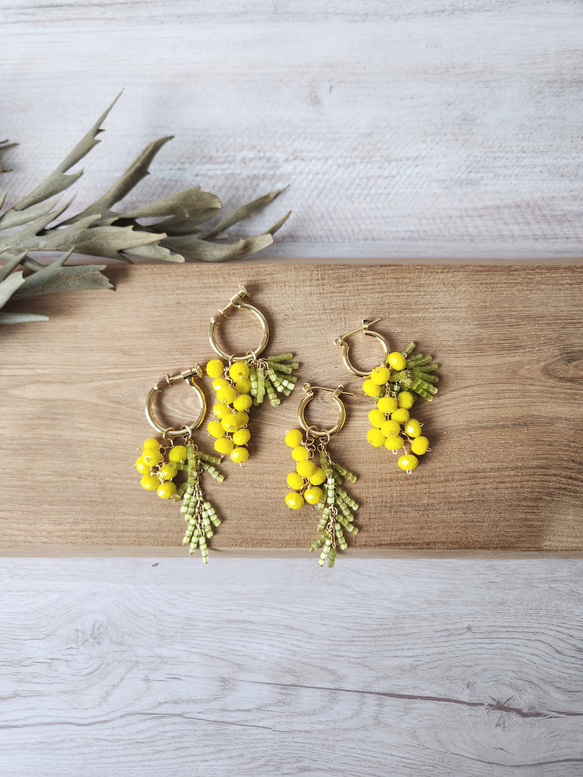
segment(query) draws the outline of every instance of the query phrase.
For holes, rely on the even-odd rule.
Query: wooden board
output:
[[[1,342],[3,415],[2,432],[10,453],[5,471],[1,510],[3,550],[84,547],[102,553],[111,548],[166,546],[178,551],[184,524],[176,506],[141,490],[133,464],[137,447],[150,432],[143,414],[145,396],[154,381],[212,356],[207,336],[208,320],[244,282],[272,324],[269,353],[292,350],[300,363],[300,379],[331,387],[343,382],[356,396],[347,398],[348,422],[331,444],[331,452],[361,477],[351,490],[360,507],[354,549],[583,551],[582,449],[583,415],[583,267],[369,267],[230,264],[217,267],[200,266],[111,268],[109,272],[118,290],[39,299],[26,306],[51,315],[51,322],[3,329]],[[411,477],[398,470],[392,453],[371,448],[365,440],[370,402],[360,391],[360,381],[346,373],[332,339],[358,325],[362,317],[384,317],[378,327],[398,350],[412,340],[441,363],[440,394],[418,410],[433,449]],[[216,549],[253,548],[275,550],[307,548],[314,537],[316,513],[310,507],[291,514],[282,502],[292,458],[282,439],[286,429],[295,426],[299,389],[280,408],[258,407],[252,414],[252,457],[244,469],[226,462],[227,479],[221,485],[211,481],[207,489],[224,520],[213,543]],[[230,348],[248,349],[258,342],[258,330],[240,313],[227,330]],[[165,394],[167,417],[179,423],[196,410],[185,387]],[[333,418],[332,408],[321,402],[313,419],[324,424]],[[212,443],[202,434],[201,447]]]
[[[320,570],[314,559],[213,559],[206,569],[189,559],[153,558],[145,559],[0,559],[0,605],[2,721],[0,725],[0,777],[107,777],[191,775],[253,777],[263,776],[404,777],[509,777],[580,777],[583,763],[582,578],[583,561],[409,560],[339,559],[334,570]]]

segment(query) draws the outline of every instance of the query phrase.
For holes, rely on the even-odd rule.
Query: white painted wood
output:
[[[263,257],[399,258],[476,260],[574,258],[583,255],[583,177],[581,76],[583,69],[580,3],[563,1],[471,2],[467,0],[372,2],[219,2],[203,5],[182,0],[164,2],[16,2],[0,0],[0,63],[2,82],[0,134],[22,144],[9,155],[15,173],[8,184],[11,200],[22,196],[65,155],[122,86],[127,91],[108,121],[105,141],[86,163],[87,177],[78,188],[78,207],[101,193],[147,141],[170,132],[176,136],[153,165],[152,176],[128,204],[198,183],[223,197],[228,208],[285,183],[291,187],[256,223],[261,230],[291,207],[295,215]]]
[[[539,560],[340,560],[334,570],[319,570],[315,559],[213,559],[206,569],[194,559],[2,559],[0,560],[0,776],[5,777],[166,775],[332,775],[339,777],[399,775],[569,777],[579,776],[583,768],[583,629],[581,623],[583,561]]]

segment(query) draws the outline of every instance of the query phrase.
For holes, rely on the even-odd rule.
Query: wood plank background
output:
[[[5,408],[3,434],[25,448],[32,476],[24,489],[18,479],[7,479],[2,509],[2,548],[32,548],[87,545],[103,552],[106,548],[172,546],[182,552],[183,520],[176,506],[142,490],[133,464],[142,441],[152,433],[143,414],[145,396],[155,381],[212,357],[207,324],[243,281],[271,322],[272,336],[267,353],[295,352],[301,381],[330,387],[342,383],[356,395],[347,398],[348,422],[329,447],[333,455],[361,477],[350,489],[359,504],[355,548],[373,550],[583,550],[583,470],[581,454],[583,431],[583,267],[358,267],[267,265],[223,268],[190,266],[111,268],[117,290],[38,299],[33,309],[56,315],[47,325],[31,324],[10,331],[0,347],[5,373],[1,387]],[[283,439],[285,430],[296,427],[300,391],[277,408],[263,407],[251,412],[251,459],[243,469],[224,461],[225,483],[207,485],[223,522],[212,544],[213,548],[307,548],[314,540],[318,513],[308,506],[293,513],[283,503],[286,473],[295,467]],[[347,373],[333,339],[357,326],[363,317],[377,317],[393,348],[404,348],[412,339],[441,363],[441,391],[432,403],[420,403],[417,412],[434,447],[410,478],[397,468],[395,455],[367,444],[368,410],[374,405],[361,391],[362,380]],[[219,328],[229,338],[228,352],[247,353],[261,340],[254,317],[240,312]],[[177,427],[197,416],[196,402],[185,387],[164,393],[169,420]],[[320,426],[330,426],[337,416],[325,394],[310,418]],[[364,364],[375,365],[381,350],[353,338]],[[209,451],[213,444],[204,427],[196,438]],[[213,395],[208,379],[205,387],[211,408]]]
[[[25,195],[59,162],[123,86],[126,92],[107,121],[104,139],[87,160],[73,210],[87,206],[153,138],[174,133],[128,206],[197,184],[220,195],[228,209],[283,184],[291,187],[268,211],[240,232],[260,231],[291,207],[294,215],[259,261],[288,256],[299,262],[336,261],[579,262],[583,233],[580,3],[563,0],[443,0],[247,2],[125,1],[0,0],[0,135],[21,143],[4,158],[14,173],[0,177],[11,203]],[[170,544],[150,559],[0,559],[0,776],[5,777],[248,775],[420,776],[573,777],[582,773],[581,605],[582,561],[537,559],[361,560],[354,548],[329,575],[312,559],[213,559],[207,569],[187,558],[162,559]],[[83,406],[109,411],[123,397],[124,426],[114,441],[118,451],[131,442],[126,436],[144,394],[138,384],[166,371],[168,362],[158,338],[120,392],[111,391],[113,375],[103,371],[90,386],[78,365],[68,406],[51,377],[54,368],[30,363],[31,382],[22,381],[23,363],[4,357],[10,338],[28,337],[23,330],[2,331],[2,372],[17,379],[0,399],[3,417],[17,405],[26,424],[50,403],[65,424],[73,412],[74,434],[96,435],[97,429],[74,414]],[[32,468],[17,469],[20,437],[3,438],[5,457],[0,502],[27,503],[14,486],[32,481]],[[454,395],[450,355],[446,382],[431,417],[451,408],[438,456],[461,431],[450,419],[466,415],[464,396]],[[553,389],[541,398],[552,414],[555,397],[571,396],[575,381],[561,381],[537,365],[536,376]],[[65,491],[35,466],[48,491],[35,510],[56,516]],[[44,339],[92,303],[69,300],[43,331]],[[88,466],[84,483],[104,482],[100,511],[122,483]],[[564,472],[568,493],[556,502],[553,531],[562,526],[573,487],[571,462]],[[542,439],[534,454],[541,478],[564,449],[546,450]],[[507,360],[506,367],[522,365],[550,344],[546,337]],[[551,434],[561,433],[581,461],[572,422],[561,420]],[[448,347],[424,325],[415,334],[437,353]],[[550,427],[532,386],[532,412],[546,433]],[[79,330],[72,326],[69,350],[87,351]],[[52,456],[36,450],[23,453],[53,468]],[[191,334],[165,345],[180,356]],[[0,519],[0,535],[16,521],[13,513]],[[235,267],[220,268],[230,289]],[[475,434],[494,435],[498,419]],[[553,290],[539,310],[558,304]],[[17,516],[29,526],[39,516]],[[32,553],[34,538],[20,553]]]
[[[76,187],[75,208],[82,208],[108,188],[142,147],[158,136],[175,135],[152,166],[152,176],[128,200],[128,206],[198,184],[220,196],[228,208],[288,183],[291,188],[256,223],[265,228],[291,208],[295,213],[266,257],[450,260],[558,260],[583,256],[583,179],[580,4],[566,0],[391,0],[347,0],[341,3],[216,0],[210,7],[184,0],[127,0],[123,3],[34,0],[0,0],[1,134],[21,144],[8,159],[16,173],[8,185],[11,201],[25,195],[71,148],[124,86],[125,94],[107,121],[104,140],[85,163],[86,176]]]
[[[583,765],[581,652],[582,646],[580,562],[547,560],[505,562],[489,560],[342,560],[330,574],[310,560],[216,559],[205,568],[191,559],[83,559],[70,559],[38,560],[4,559],[0,621],[2,660],[2,724],[0,728],[0,775],[54,777],[142,774],[151,777],[205,773],[208,777],[298,775],[366,777],[370,775],[496,777],[519,773],[535,777],[579,777]]]

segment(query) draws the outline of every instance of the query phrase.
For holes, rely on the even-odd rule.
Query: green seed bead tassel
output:
[[[200,481],[201,475],[206,471],[216,480],[221,481],[225,478],[216,468],[222,459],[214,455],[199,452],[189,437],[177,448],[182,449],[176,457],[178,461],[172,460],[170,453],[174,448],[174,443],[163,439],[159,446],[161,460],[155,465],[151,467],[148,477],[143,485],[149,490],[157,490],[159,497],[180,503],[180,513],[184,516],[186,527],[182,544],[188,547],[190,555],[200,546],[201,556],[204,563],[208,563],[208,548],[205,541],[213,536],[213,528],[219,525],[220,521],[211,503],[204,499]],[[173,481],[179,477],[184,478],[178,484]],[[156,477],[161,484],[156,488]],[[173,470],[175,476],[169,477]]]
[[[317,527],[317,531],[320,536],[309,549],[313,552],[321,549],[318,564],[323,567],[328,561],[328,568],[334,566],[338,549],[346,550],[348,546],[343,533],[343,528],[351,534],[356,534],[358,530],[354,523],[354,513],[358,508],[357,503],[351,498],[343,487],[345,480],[352,482],[356,481],[356,476],[349,472],[342,465],[332,462],[325,445],[322,441],[316,441],[320,466],[327,478],[320,487],[323,494],[323,500],[312,505],[321,512]],[[315,454],[313,448],[314,444],[309,445],[310,439],[309,434],[305,446],[313,451],[312,458]],[[311,486],[307,483],[301,491],[305,492]]]

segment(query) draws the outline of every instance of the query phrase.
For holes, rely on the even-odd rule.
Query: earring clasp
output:
[[[225,319],[232,310],[241,309],[247,310],[258,318],[263,331],[261,342],[257,349],[239,357],[231,354],[227,354],[218,344],[215,337],[215,332],[221,321],[212,316],[209,326],[209,338],[212,349],[223,359],[227,360],[237,359],[244,360],[250,357],[256,359],[264,350],[267,345],[269,338],[269,326],[267,320],[261,311],[256,307],[245,302],[244,299],[251,296],[244,286],[240,285],[237,293],[231,297],[228,304],[222,309],[220,309],[218,315]]]
[[[384,359],[382,363],[386,363],[387,358],[390,352],[389,343],[383,335],[368,328],[372,325],[379,322],[382,319],[378,318],[372,321],[364,318],[360,327],[334,340],[334,344],[342,348],[342,358],[347,369],[354,375],[361,377],[366,377],[370,374],[371,370],[363,371],[354,366],[351,362],[349,356],[349,345],[347,338],[357,333],[362,331],[365,336],[372,337],[381,343],[384,353]]]
[[[344,386],[340,385],[335,389],[318,386],[313,386],[308,383],[304,383],[303,388],[306,393],[300,402],[298,409],[298,417],[301,428],[316,438],[328,438],[340,431],[344,425],[346,418],[346,409],[340,397],[341,394],[353,395],[344,391]],[[340,415],[339,419],[335,425],[331,428],[326,430],[319,430],[314,426],[308,424],[305,418],[305,411],[307,406],[314,396],[314,390],[322,390],[332,393],[334,401],[339,409]]]
[[[195,392],[201,405],[201,409],[198,417],[195,422],[178,430],[161,425],[154,415],[153,408],[153,404],[156,396],[162,392],[164,385],[161,386],[156,383],[149,392],[146,399],[145,414],[149,423],[153,428],[166,437],[174,438],[179,437],[189,437],[202,423],[206,414],[206,399],[204,394],[200,387],[195,383],[195,379],[202,377],[202,369],[198,364],[193,367],[173,376],[167,375],[165,379],[167,385],[171,387],[177,382],[184,380]]]

